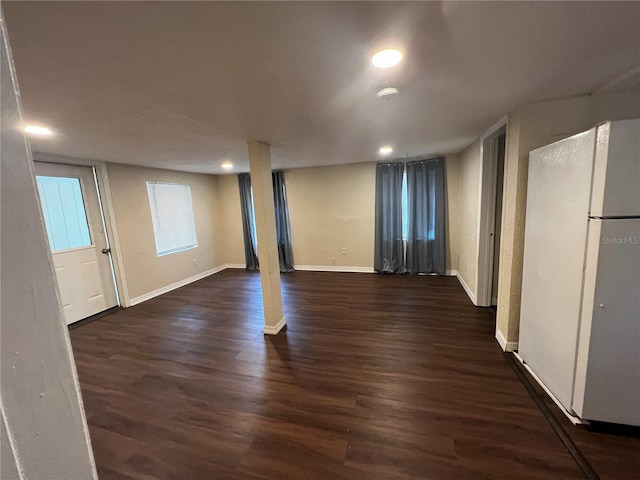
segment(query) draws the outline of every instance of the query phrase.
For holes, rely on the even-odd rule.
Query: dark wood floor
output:
[[[581,479],[583,475],[507,364],[494,338],[493,312],[473,307],[455,278],[304,272],[282,275],[288,328],[277,336],[263,336],[259,274],[229,270],[70,331],[100,479],[367,479]]]

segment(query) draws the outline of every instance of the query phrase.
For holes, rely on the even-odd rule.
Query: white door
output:
[[[634,219],[601,220],[593,219],[589,221],[589,235],[585,269],[584,291],[573,406],[574,411],[580,416],[587,419],[640,426],[640,221],[639,217]]]
[[[587,238],[588,214],[595,141],[595,128],[583,133],[530,152],[529,162],[520,321],[519,354],[567,410],[571,409],[582,293],[583,271]]]
[[[65,319],[67,325],[118,305],[109,250],[97,193],[93,169],[89,167],[35,162],[36,178],[43,214],[52,255]]]

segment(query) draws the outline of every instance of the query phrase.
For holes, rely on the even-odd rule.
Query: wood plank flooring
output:
[[[70,331],[100,479],[462,479],[577,479],[585,478],[503,358],[494,337],[493,311],[474,307],[455,278],[312,272],[295,272],[282,276],[288,328],[277,336],[264,336],[259,274],[237,270],[227,270],[180,289]]]

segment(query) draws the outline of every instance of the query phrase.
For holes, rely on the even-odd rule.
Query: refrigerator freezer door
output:
[[[640,216],[640,119],[609,122],[598,127],[593,179],[593,190],[590,211],[591,216],[599,217],[620,216]]]
[[[531,152],[529,166],[520,323],[519,354],[547,387],[567,409],[571,409],[581,301],[584,259],[587,239],[588,214],[596,129],[583,133]]]
[[[590,220],[585,273],[585,280],[573,406],[574,410],[581,418],[640,426],[640,219],[620,220]]]

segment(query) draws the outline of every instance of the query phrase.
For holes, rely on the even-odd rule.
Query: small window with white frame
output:
[[[192,204],[190,186],[185,184],[167,183],[147,181],[147,186],[155,238],[157,257],[198,247]]]

